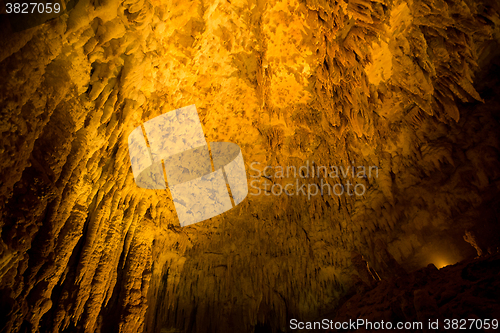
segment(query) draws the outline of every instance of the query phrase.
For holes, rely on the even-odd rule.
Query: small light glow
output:
[[[430,259],[429,261],[435,265],[438,269],[440,269],[446,266],[454,264],[459,261],[461,261],[459,259],[454,257],[453,255],[449,254],[437,253],[439,254],[434,254]]]
[[[443,258],[439,258],[433,262],[435,266],[439,269],[440,269],[451,264],[451,263],[446,260]]]

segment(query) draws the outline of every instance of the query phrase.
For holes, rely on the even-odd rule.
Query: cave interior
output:
[[[65,0],[43,1],[23,14],[23,1],[1,0],[0,13],[0,331],[28,333],[147,333],[259,333],[338,331],[334,324],[358,319],[390,322],[425,323],[407,332],[446,331],[446,320],[466,320],[468,332],[496,332],[500,313],[500,3],[496,0]],[[164,188],[145,188],[135,173],[130,133],[145,139],[148,151],[172,132],[170,147],[196,140],[189,133],[180,138],[173,129],[185,120],[178,118],[154,137],[148,132],[151,121],[190,105],[195,106],[202,141],[210,142],[210,156],[217,156],[217,142],[232,143],[241,166],[245,195],[239,198],[228,168],[212,164],[212,171],[223,170],[231,205],[225,212],[188,224],[179,211],[184,206],[190,215],[202,211],[220,198],[212,192],[189,206],[179,199],[168,170],[166,160],[157,165]],[[183,178],[201,164],[201,157],[177,170]],[[367,326],[344,330],[371,331]],[[326,319],[332,326],[315,327]],[[437,328],[429,328],[429,322],[439,322]]]

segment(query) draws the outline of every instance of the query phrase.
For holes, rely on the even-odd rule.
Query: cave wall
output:
[[[382,279],[435,262],[451,263],[476,255],[475,249],[462,238],[469,232],[482,252],[493,251],[498,244],[498,209],[499,159],[497,82],[492,76],[498,56],[500,8],[496,1],[451,0],[257,1],[99,1],[81,0],[67,13],[34,28],[14,32],[7,19],[1,21],[0,54],[0,200],[1,218],[0,259],[1,321],[6,332],[156,332],[172,330],[195,332],[250,332],[258,324],[285,331],[288,317],[313,318],[326,309],[332,309],[360,276],[352,253],[362,255]],[[226,214],[180,229],[169,191],[139,189],[134,183],[127,147],[127,135],[143,122],[168,111],[195,103],[208,141],[232,141],[241,147],[250,183],[254,172],[268,166],[336,165],[378,166],[378,176],[365,179],[347,176],[351,182],[363,184],[367,191],[361,196],[251,195],[242,203]],[[270,182],[285,186],[297,179],[260,177],[256,185],[262,189]],[[299,179],[300,183],[320,183],[320,178]],[[347,179],[325,179],[333,185]]]

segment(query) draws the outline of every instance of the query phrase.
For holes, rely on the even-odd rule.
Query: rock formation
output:
[[[0,25],[0,322],[3,332],[289,332],[289,319],[311,320],[340,307],[362,277],[350,257],[353,250],[369,264],[373,289],[432,263],[438,268],[499,249],[499,211],[500,147],[499,134],[500,4],[495,0],[207,0],[84,0],[65,2],[65,12],[33,27],[23,26],[7,13],[3,1]],[[241,147],[250,186],[248,197],[234,209],[210,220],[180,228],[169,190],[144,190],[135,185],[126,140],[133,129],[153,117],[190,104],[196,104],[208,142],[234,142]],[[433,297],[428,290],[417,291],[412,294],[405,309],[421,309]],[[348,190],[348,181],[352,192],[301,194],[295,187]],[[321,173],[321,166],[341,166],[338,178]],[[278,174],[279,166],[299,170],[299,174]],[[275,193],[290,184],[294,191]]]
[[[500,289],[498,278],[500,271],[500,254],[493,255],[475,260],[468,260],[439,270],[432,264],[404,277],[384,280],[376,288],[361,294],[354,295],[341,305],[335,314],[330,317],[334,322],[344,322],[350,319],[362,318],[369,322],[373,323],[382,321],[394,323],[422,323],[422,329],[409,329],[405,331],[441,332],[446,331],[444,326],[449,324],[443,319],[451,319],[464,320],[468,323],[464,327],[462,322],[457,324],[468,332],[496,332],[490,325],[489,329],[483,330],[484,319],[498,318],[500,314],[500,306],[498,302]],[[429,329],[428,322],[439,323],[435,329]],[[333,330],[323,330],[322,332],[333,332]],[[366,331],[363,326],[359,331]]]

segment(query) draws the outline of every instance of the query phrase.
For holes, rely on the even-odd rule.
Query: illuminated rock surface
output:
[[[80,0],[70,12],[37,27],[14,33],[2,14],[0,45],[0,228],[0,321],[7,332],[252,332],[254,327],[286,331],[289,318],[312,319],[335,308],[342,297],[369,278],[386,280],[433,263],[438,267],[497,250],[499,243],[499,103],[500,7],[497,1],[450,0],[260,1],[160,1]],[[195,103],[208,142],[232,142],[240,146],[250,180],[265,166],[374,166],[379,167],[378,176],[325,179],[330,183],[361,183],[367,191],[361,196],[340,196],[252,195],[226,214],[180,229],[169,190],[143,190],[135,185],[128,153],[127,136],[140,124],[163,113]],[[258,178],[255,186],[320,183],[320,178]],[[361,267],[365,260],[371,269]]]

